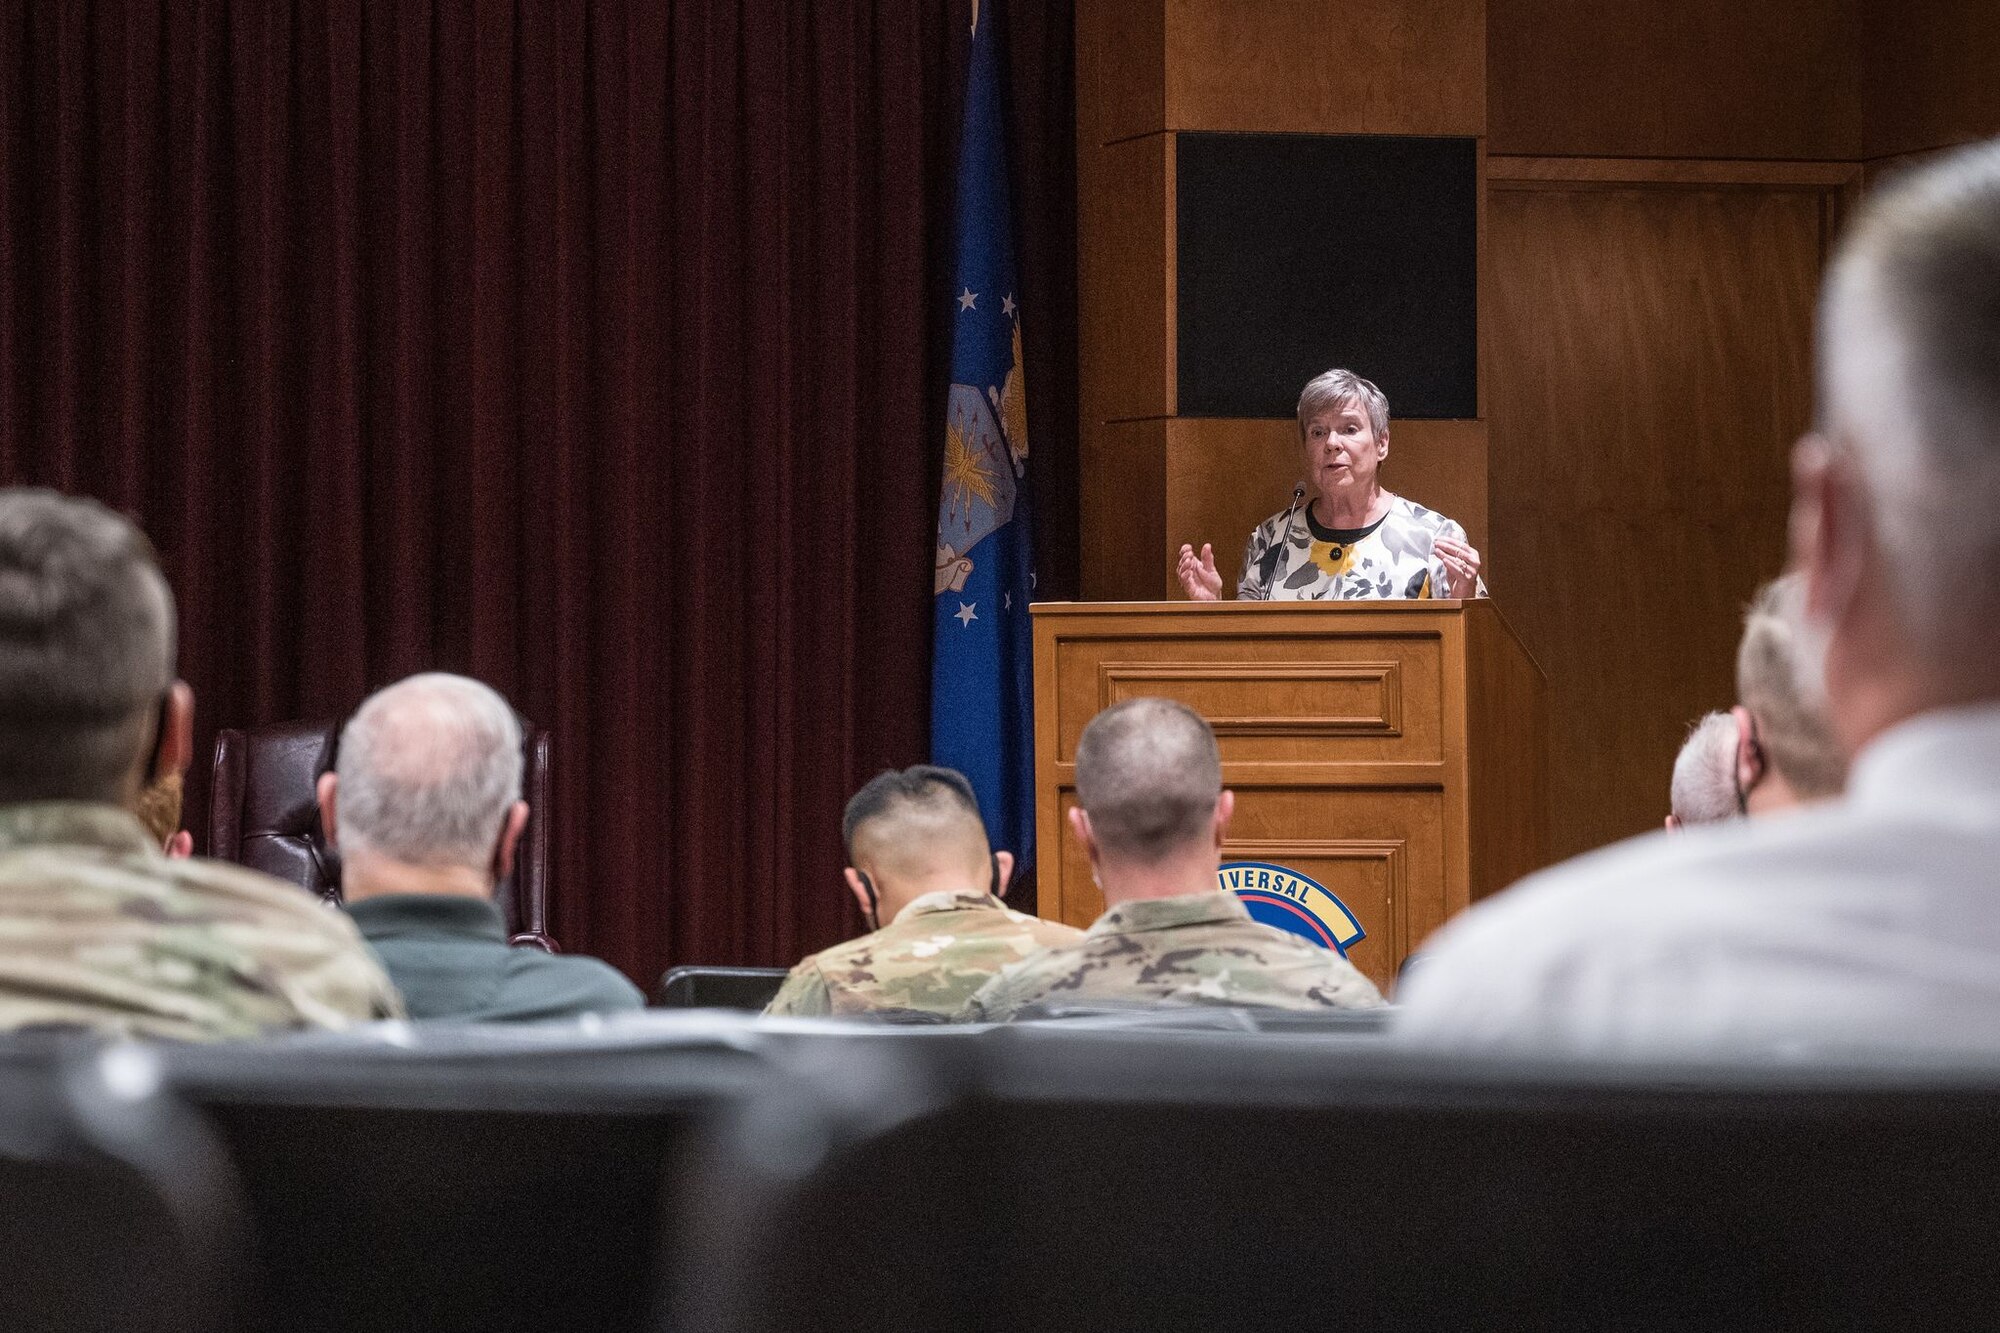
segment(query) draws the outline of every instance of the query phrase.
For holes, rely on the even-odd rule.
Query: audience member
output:
[[[1737,660],[1737,705],[1727,712],[1711,712],[1696,725],[1677,758],[1672,775],[1670,829],[1780,811],[1838,795],[1845,781],[1845,762],[1833,738],[1821,696],[1800,664],[1797,627],[1802,619],[1804,579],[1795,572],[1760,587],[1747,612]]]
[[[501,913],[492,900],[496,881],[509,873],[530,810],[522,799],[522,737],[519,722],[504,699],[479,681],[435,672],[409,677],[369,697],[340,733],[335,770],[320,778],[318,795],[324,829],[342,854],[342,893],[348,912],[401,990],[412,1018],[507,1022],[544,1020],[643,1007],[643,996],[623,975],[599,960],[510,947]]]
[[[0,823],[0,1028],[78,1027],[123,1034],[195,1040],[251,1036],[270,1028],[337,1028],[401,1012],[394,990],[345,919],[291,886],[231,864],[164,857],[160,839],[134,816],[144,792],[177,785],[192,755],[193,692],[175,677],[175,604],[148,542],[130,523],[94,502],[35,489],[0,492]]]
[[[1739,818],[1746,812],[1736,770],[1739,735],[1738,721],[1732,712],[1714,711],[1704,716],[1691,730],[1675,760],[1670,781],[1670,812],[1665,825],[1671,831]]]
[[[1233,809],[1234,793],[1222,788],[1219,750],[1210,726],[1189,707],[1161,698],[1136,698],[1104,710],[1085,727],[1076,752],[1077,807],[1070,814],[1071,827],[1087,855],[1108,908],[1083,937],[1013,966],[979,990],[961,1016],[972,1021],[1004,1020],[1042,999],[1180,1004],[1220,1003],[1295,1009],[1379,1006],[1377,989],[1342,956],[1252,919],[1241,901],[1218,885],[1222,840]]]
[[[1818,428],[1795,452],[1791,550],[1805,581],[1799,657],[1821,684],[1834,736],[1852,761],[1845,797],[1777,820],[1621,846],[1536,877],[1449,922],[1403,996],[1402,1031],[1416,1041],[1484,1049],[1504,1045],[1650,1054],[1800,1046],[1993,1046],[2000,1023],[2000,141],[1946,154],[1872,196],[1841,243],[1822,290],[1818,331]]]
[[[765,1012],[776,1015],[816,1015],[908,1011],[950,1016],[995,973],[1046,946],[1078,939],[1076,929],[1009,910],[999,899],[1013,867],[1009,851],[991,852],[973,789],[961,773],[945,768],[921,765],[878,775],[851,798],[842,823],[849,863],[844,876],[872,932],[807,958],[795,966]]]
[[[1762,586],[1748,608],[1737,660],[1737,707],[1733,710],[1739,733],[1735,764],[1745,812],[1755,816],[1839,796],[1846,781],[1846,761],[1831,731],[1823,689],[1810,663],[1801,660],[1800,628],[1804,619],[1805,577],[1793,572]]]

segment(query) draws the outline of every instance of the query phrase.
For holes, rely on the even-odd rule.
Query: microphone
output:
[[[1300,505],[1306,494],[1306,484],[1302,481],[1295,485],[1287,512],[1285,522],[1277,538],[1267,550],[1260,562],[1263,581],[1268,584],[1274,577],[1284,556]]]

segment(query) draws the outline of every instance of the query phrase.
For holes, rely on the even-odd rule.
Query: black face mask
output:
[[[1768,771],[1768,763],[1759,741],[1755,716],[1749,716],[1750,735],[1749,740],[1750,754],[1756,770],[1756,776],[1746,787],[1741,778],[1740,767],[1732,761],[1731,774],[1739,815],[1748,817],[1747,798]]]
[[[868,873],[857,869],[855,872],[868,899],[867,905],[864,909],[864,919],[870,933],[880,929],[879,918],[879,895]]]

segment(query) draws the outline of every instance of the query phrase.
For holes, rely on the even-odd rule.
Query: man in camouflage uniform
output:
[[[923,765],[879,775],[850,799],[843,822],[849,862],[844,876],[871,927],[887,921],[869,934],[810,956],[794,968],[765,1012],[775,1015],[834,1015],[903,1010],[950,1016],[984,983],[1001,970],[1046,946],[1079,939],[1076,929],[1008,910],[997,897],[1013,868],[1009,851],[991,852],[972,787],[962,775],[950,769]]]
[[[1291,1009],[1378,1006],[1383,1002],[1374,986],[1340,955],[1252,919],[1238,898],[1218,887],[1221,845],[1235,797],[1222,787],[1218,746],[1206,721],[1185,706],[1165,699],[1137,697],[1100,713],[1084,730],[1075,756],[1077,807],[1070,812],[1071,827],[1088,856],[1108,908],[1080,940],[1028,959],[982,986],[959,1016],[968,1021],[1005,1021],[1036,1001],[1101,1001],[1170,1004],[1235,1004]]]
[[[237,1038],[276,1028],[333,1028],[401,1012],[395,992],[346,919],[291,885],[233,866],[201,860],[170,860],[134,813],[148,792],[176,783],[192,756],[192,692],[174,676],[173,600],[144,535],[101,505],[44,491],[0,490],[0,1029],[75,1027],[124,1034],[185,1039]]]

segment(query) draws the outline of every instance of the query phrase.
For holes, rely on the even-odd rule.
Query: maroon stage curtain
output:
[[[839,881],[839,810],[872,771],[925,757],[938,433],[949,328],[950,194],[968,0],[603,0],[125,0],[36,0],[0,11],[0,480],[93,494],[138,516],[159,546],[181,602],[183,672],[197,689],[203,754],[215,727],[343,713],[379,684],[430,667],[481,676],[555,734],[555,932],[567,947],[605,956],[647,986],[673,962],[786,963],[858,928]],[[1046,585],[1074,587],[1073,161],[1069,7],[1017,3],[1009,25],[1036,466],[1045,481]],[[188,824],[205,827],[205,788],[197,772]]]

